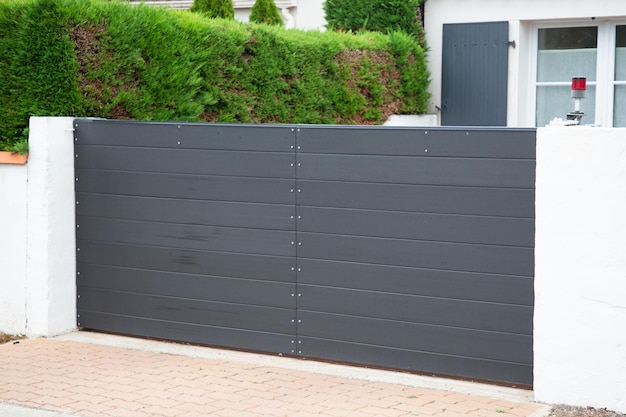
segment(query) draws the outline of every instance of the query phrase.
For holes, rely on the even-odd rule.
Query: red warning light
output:
[[[586,77],[573,77],[572,80],[572,84],[571,88],[572,90],[581,91],[585,91],[586,89]]]

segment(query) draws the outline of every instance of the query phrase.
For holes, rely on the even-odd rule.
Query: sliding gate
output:
[[[509,129],[434,129],[363,127],[149,123],[75,119],[78,323],[79,327],[213,345],[405,369],[415,371],[526,384],[532,384],[532,356],[535,130]]]

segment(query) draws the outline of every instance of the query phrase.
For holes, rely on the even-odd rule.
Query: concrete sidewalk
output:
[[[336,417],[365,416],[525,417],[547,416],[550,407],[532,402],[532,392],[522,390],[393,372],[215,349],[86,332],[77,332],[52,339],[32,339],[0,345],[0,416],[23,417],[87,417],[96,416],[135,417],[162,416],[166,417],[229,416],[244,417],[273,416],[331,416]]]

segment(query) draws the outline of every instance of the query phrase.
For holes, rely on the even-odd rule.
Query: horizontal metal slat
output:
[[[273,333],[200,325],[181,322],[115,315],[107,313],[85,311],[80,314],[78,324],[82,328],[142,336],[209,345],[255,350],[262,350],[268,352],[291,353],[293,336]]]
[[[532,277],[522,277],[492,274],[407,267],[311,259],[298,259],[298,265],[301,270],[298,274],[298,283],[304,285],[312,285],[365,290],[412,295],[452,298],[462,300],[507,303],[532,307],[534,298],[534,285]]]
[[[278,282],[262,280],[229,278],[206,275],[117,267],[113,266],[79,263],[76,268],[80,272],[79,295],[83,287],[88,287],[125,292],[132,292],[155,295],[194,299],[209,300],[217,302],[295,309],[295,283]]]
[[[480,129],[466,128],[462,129],[393,127],[383,126],[298,126],[297,144],[299,153],[416,156],[449,157],[505,158],[524,159],[536,159],[536,129]]]
[[[532,335],[533,307],[496,303],[491,303],[387,293],[351,289],[314,286],[299,284],[298,293],[302,295],[298,298],[298,310],[371,318],[472,329]]]
[[[293,178],[295,167],[295,155],[289,153],[267,152],[227,151],[184,149],[145,148],[139,147],[87,146],[75,145],[76,154],[75,165],[76,169],[97,169],[119,171],[129,171],[209,175],[275,178]]]
[[[91,170],[83,170],[77,169],[75,188],[78,193],[82,192],[153,197],[191,199],[199,199],[217,201],[251,202],[283,204],[295,204],[295,179],[277,179],[241,177],[188,175],[164,173],[151,173]]]
[[[211,251],[246,253],[264,255],[287,256],[295,256],[295,232],[287,231],[236,228],[216,226],[204,226],[184,224],[143,222],[139,221],[77,216],[77,238],[83,240],[99,241],[116,243]]]
[[[191,250],[100,242],[78,240],[77,245],[79,263],[84,263],[154,270],[197,274],[226,277],[241,278],[286,282],[295,282],[295,259],[291,257],[284,257]]]
[[[120,316],[137,317],[209,326],[266,332],[285,334],[295,334],[295,313],[290,309],[254,306],[237,303],[222,303],[211,301],[160,296],[113,291],[88,287],[80,287],[80,297],[78,301],[78,310],[82,312],[103,312]]]
[[[393,348],[460,356],[482,359],[528,364],[532,364],[532,336],[448,327],[444,326],[427,325],[407,322],[339,315],[319,312],[299,311],[298,316],[299,323],[298,332],[299,337],[308,337]]]
[[[122,196],[105,194],[77,193],[76,198],[77,203],[76,212],[78,216],[100,217],[158,222],[236,227],[278,230],[295,230],[295,207],[291,205],[277,205],[216,201],[181,199],[171,199],[135,196]]]
[[[531,386],[533,382],[533,372],[532,365],[473,358],[435,353],[385,347],[366,344],[354,343],[306,337],[299,337],[299,346],[301,354],[307,357],[328,359],[366,365],[370,365],[417,371],[421,373],[431,373],[449,376],[471,377],[484,380],[507,381],[517,385],[524,384]]]
[[[299,205],[325,207],[407,211],[429,213],[479,215],[513,217],[534,218],[534,190],[517,189],[411,185],[403,184],[357,183],[326,181],[298,181],[301,192],[297,195]]]
[[[75,133],[76,143],[80,145],[106,145],[120,147],[142,147],[209,150],[263,151],[284,152],[293,152],[294,139],[293,126],[287,125],[260,125],[193,123],[127,121],[117,120],[75,119]]]
[[[298,231],[308,232],[408,239],[426,240],[448,242],[534,247],[534,219],[528,219],[457,215],[347,209],[308,207],[298,207]]]
[[[313,180],[382,183],[399,184],[461,186],[511,188],[534,188],[535,161],[531,160],[513,160],[466,158],[393,157],[387,156],[337,155],[317,154],[298,154],[298,179]]]
[[[534,276],[534,248],[527,248],[463,244],[422,241],[316,234],[303,232],[298,234],[298,256],[302,258],[322,259],[364,263],[452,270],[526,276]]]

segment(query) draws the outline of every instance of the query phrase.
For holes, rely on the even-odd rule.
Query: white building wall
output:
[[[537,141],[535,311],[534,318],[534,387],[536,400],[549,403],[563,403],[573,405],[603,407],[626,413],[626,157],[626,129],[606,129],[582,127],[539,128]]]
[[[11,334],[24,334],[26,330],[26,291],[24,279],[26,270],[26,229],[27,207],[27,165],[16,165],[0,164],[0,332]]]
[[[426,0],[424,16],[424,27],[429,48],[428,59],[432,82],[429,89],[432,96],[429,106],[429,112],[435,112],[437,107],[441,107],[442,42],[443,24],[450,23],[463,23],[509,21],[509,40],[516,41],[516,47],[509,49],[508,126],[530,126],[531,115],[530,102],[531,98],[530,83],[530,73],[533,60],[529,59],[531,52],[531,23],[546,21],[581,21],[611,17],[626,17],[626,10],[623,0],[605,0],[598,2],[574,0]]]

